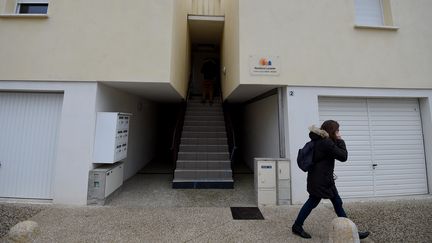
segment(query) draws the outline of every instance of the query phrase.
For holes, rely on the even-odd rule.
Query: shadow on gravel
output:
[[[4,237],[8,232],[11,227],[20,222],[28,219],[35,215],[41,211],[46,207],[38,205],[31,205],[9,204],[0,204],[0,239]]]

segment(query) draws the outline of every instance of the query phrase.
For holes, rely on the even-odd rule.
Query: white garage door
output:
[[[0,197],[19,198],[46,199],[52,199],[52,187],[53,167],[55,159],[63,95],[59,94],[35,93],[22,93],[0,92],[0,127],[1,131],[0,142]]]
[[[377,99],[355,98],[334,98],[320,97],[319,102],[319,112],[321,122],[330,119],[337,120],[341,125],[340,130],[346,142],[349,155],[347,163],[337,163],[335,172],[338,177],[336,184],[343,198],[424,194],[428,193],[422,127],[418,99]]]

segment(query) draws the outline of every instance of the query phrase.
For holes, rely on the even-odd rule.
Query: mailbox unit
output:
[[[114,163],[123,159],[127,157],[129,130],[130,116],[132,115],[127,113],[113,112],[97,112],[96,130],[93,159],[93,163]]]
[[[290,176],[290,161],[286,159],[272,158],[255,158],[255,192],[258,206],[275,205],[285,205],[291,203]]]

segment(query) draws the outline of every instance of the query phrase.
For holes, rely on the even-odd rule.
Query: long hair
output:
[[[338,122],[337,122],[333,120],[328,120],[324,122],[323,123],[320,128],[328,133],[330,138],[335,141],[337,140],[336,132],[339,130],[339,126]]]

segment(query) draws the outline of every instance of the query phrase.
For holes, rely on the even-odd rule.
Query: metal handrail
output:
[[[224,115],[226,122],[228,125],[228,130],[227,132],[231,135],[232,143],[232,147],[230,153],[230,161],[233,162],[234,154],[238,147],[237,146],[234,129],[233,123],[231,119],[229,109],[228,112],[226,106],[223,105]],[[220,98],[221,104],[223,104],[222,89],[221,85],[219,85]]]

